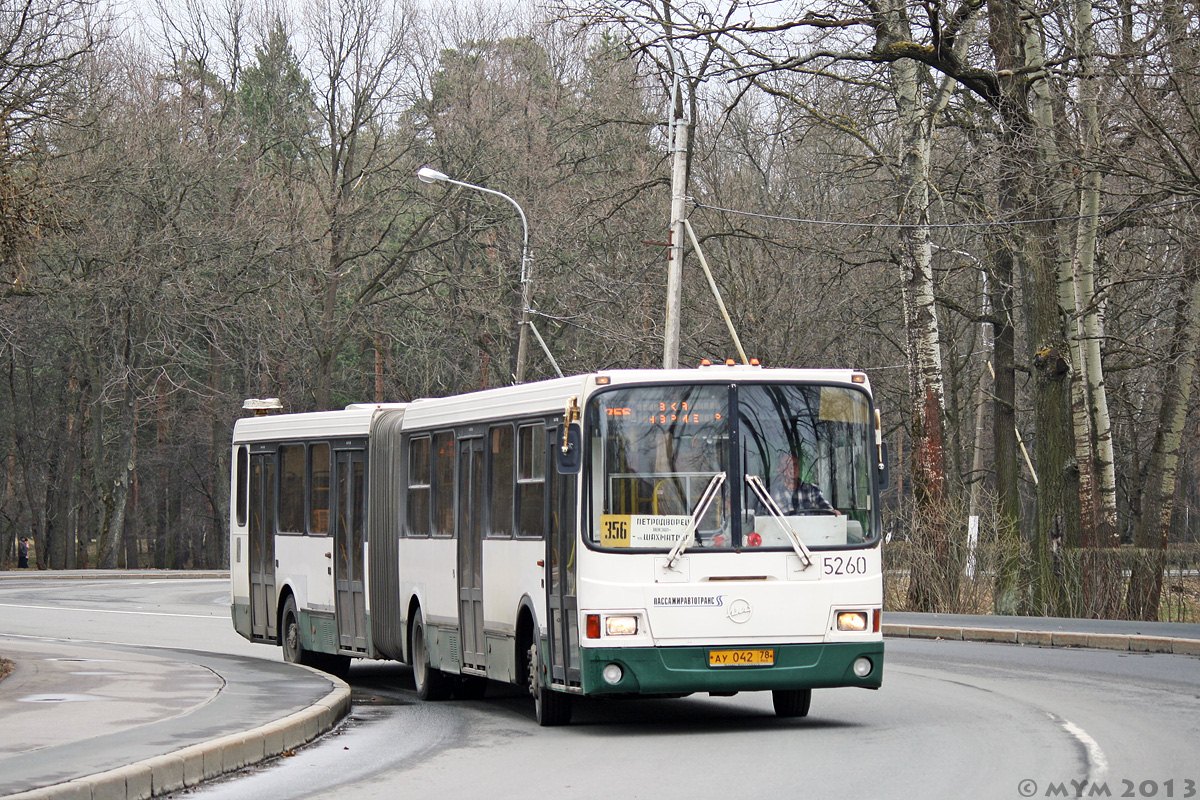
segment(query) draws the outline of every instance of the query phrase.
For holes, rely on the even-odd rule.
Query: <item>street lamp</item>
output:
[[[513,198],[499,191],[454,179],[427,165],[420,168],[417,173],[418,179],[424,183],[431,184],[437,182],[447,183],[479,191],[502,198],[510,203],[516,210],[520,218],[523,230],[522,253],[520,269],[521,295],[521,318],[518,336],[518,347],[515,374],[515,383],[523,383],[527,360],[528,338],[527,330],[531,327],[530,282],[528,271],[529,252],[528,243],[528,225],[523,209]]]

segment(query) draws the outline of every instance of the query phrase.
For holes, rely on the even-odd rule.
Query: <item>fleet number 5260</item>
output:
[[[866,556],[827,556],[824,560],[824,574],[833,576],[850,575],[866,575],[868,567]]]

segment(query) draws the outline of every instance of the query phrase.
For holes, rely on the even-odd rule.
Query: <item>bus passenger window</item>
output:
[[[313,534],[329,534],[330,488],[330,448],[328,443],[319,443],[311,446],[309,452],[311,481],[310,502],[310,523],[309,532]]]
[[[282,532],[303,533],[305,529],[304,521],[305,505],[305,445],[282,445],[280,449],[280,466],[279,530]]]
[[[244,527],[247,523],[247,497],[248,465],[249,459],[247,446],[239,446],[237,451],[235,475],[236,491],[236,522],[238,527]]]
[[[454,506],[455,438],[452,432],[436,433],[433,440],[434,450],[433,466],[434,474],[433,490],[434,513],[433,535],[451,537],[454,533]]]
[[[407,514],[407,536],[428,536],[430,532],[430,437],[411,438],[409,447]]]
[[[490,524],[489,535],[495,537],[510,537],[513,532],[514,486],[513,428],[508,425],[494,426],[490,432],[489,443],[490,471],[489,475],[490,501]]]
[[[517,532],[519,536],[543,537],[545,526],[545,472],[546,446],[545,427],[540,424],[523,426],[518,430],[518,465],[517,498],[519,523]]]

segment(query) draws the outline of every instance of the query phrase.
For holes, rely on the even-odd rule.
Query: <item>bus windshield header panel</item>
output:
[[[595,394],[588,409],[590,541],[596,546],[620,551],[673,549],[682,539],[689,550],[791,549],[795,538],[816,549],[873,544],[875,523],[871,481],[873,428],[868,394],[849,385],[781,384],[706,384],[622,387]]]

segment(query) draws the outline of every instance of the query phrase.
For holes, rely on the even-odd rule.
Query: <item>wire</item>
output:
[[[734,209],[702,203],[689,197],[695,208],[763,219],[810,225],[866,229],[913,229],[917,228],[938,229],[1009,227],[1024,225],[1069,221],[1078,221],[1089,217],[1078,215],[1005,221],[987,221],[952,223],[931,223],[923,224],[852,222],[791,217]],[[1166,208],[1195,203],[1194,198],[1140,207],[1137,211],[1145,211],[1162,208]],[[1097,216],[1104,217],[1115,217],[1129,212],[1130,208],[1123,211],[1100,211]]]

